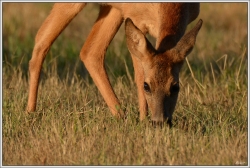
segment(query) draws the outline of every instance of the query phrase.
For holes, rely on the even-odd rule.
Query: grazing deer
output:
[[[191,51],[195,43],[197,34],[202,25],[201,19],[192,30],[185,34],[186,27],[191,22],[196,19],[199,14],[199,3],[102,3],[100,6],[100,13],[87,39],[80,52],[80,57],[100,92],[114,116],[123,117],[124,113],[118,99],[111,86],[104,65],[104,59],[107,48],[122,23],[125,19],[125,30],[128,48],[132,57],[135,74],[135,81],[137,85],[138,91],[140,118],[142,120],[147,116],[148,107],[151,112],[151,121],[158,123],[162,123],[166,121],[171,124],[172,115],[176,104],[179,90],[179,73],[185,58]],[[35,111],[36,106],[39,78],[42,65],[46,55],[52,44],[58,36],[70,22],[84,7],[87,3],[56,3],[48,16],[40,28],[36,36],[32,57],[29,63],[30,81],[29,94],[27,111]],[[156,47],[152,46],[145,36],[148,33],[156,38]]]

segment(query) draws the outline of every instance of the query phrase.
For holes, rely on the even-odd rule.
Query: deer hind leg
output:
[[[51,12],[42,25],[38,31],[38,32],[35,39],[35,45],[33,50],[32,57],[29,63],[30,82],[29,91],[29,95],[27,109],[28,112],[35,111],[36,107],[37,96],[40,73],[44,59],[53,42],[69,23],[82,9],[86,4],[84,3],[56,3],[51,11]]]
[[[104,66],[104,60],[106,51],[111,41],[121,25],[123,20],[120,11],[116,9],[109,6],[101,6],[100,12],[99,16],[92,29],[80,53],[80,57],[100,92],[114,116],[121,117],[125,116],[120,106],[119,100],[117,98],[112,88]]]
[[[138,91],[139,107],[140,116],[140,120],[144,120],[148,113],[148,107],[146,99],[144,93],[144,79],[143,68],[139,60],[135,56],[131,55],[133,63],[135,76],[135,80],[137,87]]]

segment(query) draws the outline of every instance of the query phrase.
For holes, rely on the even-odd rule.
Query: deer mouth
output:
[[[165,125],[169,127],[170,128],[172,128],[172,119],[166,118],[165,117],[164,121],[156,121],[152,120],[151,123],[153,126],[154,127],[161,127],[161,128]]]

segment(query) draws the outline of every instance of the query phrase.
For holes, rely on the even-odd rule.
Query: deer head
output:
[[[151,120],[158,123],[158,122],[171,121],[172,117],[176,104],[180,87],[179,84],[179,73],[185,58],[192,50],[195,44],[196,37],[202,25],[202,20],[200,20],[194,28],[182,37],[176,45],[172,48],[166,51],[162,52],[157,51],[150,43],[145,36],[133,23],[131,19],[127,18],[125,22],[125,27],[127,44],[131,55],[139,59],[142,65],[144,74],[144,91],[148,106],[151,113]]]

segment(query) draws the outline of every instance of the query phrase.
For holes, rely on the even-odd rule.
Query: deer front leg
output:
[[[135,76],[135,80],[137,87],[138,96],[139,102],[138,102],[139,104],[140,120],[144,120],[148,113],[148,107],[146,99],[144,93],[144,75],[143,68],[139,59],[132,55],[131,55],[133,63]]]
[[[92,78],[111,111],[113,115],[119,117],[123,117],[124,115],[119,102],[112,88],[104,66],[104,60],[106,51],[111,41],[121,25],[123,20],[120,11],[116,9],[109,6],[102,6],[100,10],[100,14],[91,31],[80,53],[80,57]]]
[[[30,83],[29,89],[29,93],[27,109],[28,112],[34,111],[36,110],[36,106],[38,87],[39,80],[41,68],[46,55],[51,46],[54,41],[63,30],[68,24],[81,10],[85,5],[85,3],[59,3],[54,5],[49,16],[46,19],[38,31],[35,41],[35,45],[33,50],[32,57],[29,63],[29,68],[30,78],[29,85]]]

